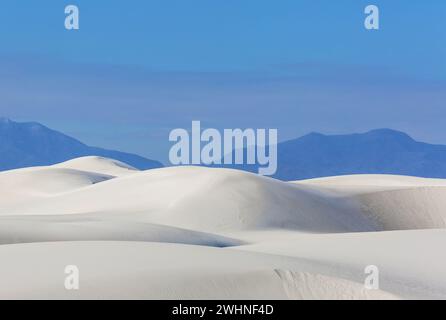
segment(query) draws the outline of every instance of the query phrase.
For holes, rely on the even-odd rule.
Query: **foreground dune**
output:
[[[446,240],[446,180],[380,175],[364,175],[327,178],[293,182],[284,182],[234,170],[196,167],[179,167],[140,171],[113,160],[96,157],[84,157],[53,166],[13,170],[0,173],[0,282],[9,284],[0,288],[0,298],[187,298],[212,299],[216,298],[327,299],[367,299],[446,298],[446,261],[441,249]],[[81,271],[81,289],[73,292],[63,288],[64,265],[78,265]],[[375,264],[380,270],[380,290],[369,290],[364,287],[364,267]]]
[[[16,298],[39,299],[55,298],[110,299],[122,298],[127,299],[280,299],[305,298],[339,298],[358,299],[373,298],[396,299],[395,295],[382,291],[367,291],[360,283],[340,278],[320,274],[318,264],[309,264],[298,259],[263,254],[196,246],[131,242],[62,242],[0,246],[0,256],[8,256],[8,260],[1,267],[0,281],[5,285],[0,287],[0,299]],[[75,291],[64,290],[64,266],[74,264],[79,268],[80,279],[79,290]]]

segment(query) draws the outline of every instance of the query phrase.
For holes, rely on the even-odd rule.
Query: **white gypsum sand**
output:
[[[360,175],[285,182],[235,170],[195,167],[177,167],[140,171],[114,160],[96,157],[84,157],[53,166],[13,170],[0,173],[0,298],[26,298],[99,299],[103,298],[232,299],[383,299],[446,298],[446,259],[442,253],[442,245],[446,240],[446,180],[380,175]],[[80,271],[80,290],[69,291],[64,288],[65,265],[77,265]],[[380,290],[367,290],[364,285],[366,265],[376,265],[380,271]]]

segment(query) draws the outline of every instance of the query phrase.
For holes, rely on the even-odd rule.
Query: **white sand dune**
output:
[[[340,272],[335,274],[358,282],[364,279],[364,268],[369,265],[375,265],[379,267],[380,273],[380,288],[406,298],[445,298],[446,290],[446,255],[442,254],[443,248],[442,244],[446,243],[446,229],[432,229],[428,230],[413,230],[359,233],[331,234],[307,234],[275,231],[254,233],[246,236],[253,244],[235,247],[233,249],[283,256],[299,258],[329,266],[340,268]],[[349,269],[351,274],[346,273]]]
[[[190,230],[182,229],[170,226],[128,221],[120,219],[111,219],[103,214],[85,214],[83,215],[67,215],[31,216],[4,216],[0,217],[0,244],[64,241],[86,241],[90,240],[131,241],[159,242],[189,244],[219,247],[224,247],[240,245],[245,242],[243,241],[208,233]]]
[[[55,195],[60,194],[96,184],[113,178],[112,176],[90,172],[86,172],[72,169],[56,168],[39,167],[37,168],[30,168],[8,171],[0,173],[0,212],[4,208],[13,208],[16,206],[32,206],[37,201],[51,197]]]
[[[0,256],[9,256],[6,262],[1,264],[0,282],[0,298],[5,299],[19,298],[34,299],[40,298],[85,299],[244,299],[295,299],[304,298],[327,299],[333,298],[356,299],[378,298],[383,299],[395,299],[399,296],[383,291],[366,290],[359,282],[319,274],[320,266],[292,258],[208,247],[134,242],[62,242],[0,246]],[[80,279],[78,291],[65,290],[63,285],[65,276],[63,272],[66,266],[75,264],[79,269]],[[42,255],[48,259],[42,260]]]
[[[37,199],[36,201],[23,203],[21,197],[16,197],[17,202],[0,207],[0,214],[30,215],[73,214],[97,212],[124,213],[125,217],[142,222],[171,225],[182,228],[213,232],[219,232],[265,228],[282,228],[315,232],[339,232],[373,230],[372,224],[365,218],[352,212],[349,202],[343,202],[314,190],[236,170],[195,167],[171,167],[140,172],[83,188],[72,187],[72,192]]]
[[[177,167],[140,171],[114,160],[96,157],[84,157],[53,166],[22,169],[0,173],[0,284],[0,298],[168,298],[215,299],[219,298],[324,299],[353,299],[446,298],[446,260],[441,253],[446,237],[446,180],[380,175],[360,175],[307,180],[288,183],[235,170],[195,167]],[[81,271],[81,289],[73,292],[64,289],[64,265],[78,265]],[[380,267],[380,290],[369,290],[364,287],[364,269],[368,264]]]
[[[395,187],[399,188],[404,187],[420,187],[424,186],[428,187],[435,186],[441,186],[446,187],[446,180],[442,179],[437,179],[416,177],[396,175],[374,174],[359,174],[357,175],[349,175],[329,177],[295,181],[295,183],[308,184],[312,184],[320,186],[330,186],[335,188],[339,188],[345,186],[350,187],[354,186],[359,187],[376,187],[380,188],[389,187]]]
[[[413,229],[446,228],[446,180],[388,175],[357,175],[355,176],[344,176],[316,179],[294,182],[298,185],[306,185],[339,197],[339,201],[345,201],[356,202],[357,211],[374,222],[377,230],[402,230]]]
[[[140,171],[135,168],[120,161],[97,156],[87,156],[67,161],[53,166],[53,167],[60,168],[76,169],[76,170],[92,172],[114,176],[122,176],[134,173]]]

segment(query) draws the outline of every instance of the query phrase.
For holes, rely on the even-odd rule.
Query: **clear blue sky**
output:
[[[203,0],[113,1],[99,0],[61,1],[3,0],[0,7],[0,114],[19,120],[35,120],[72,135],[90,144],[135,152],[165,161],[169,144],[167,138],[168,132],[174,127],[190,127],[190,120],[201,120],[205,125],[219,128],[246,127],[278,127],[281,141],[310,132],[343,133],[386,127],[403,130],[422,140],[446,143],[446,133],[443,122],[446,117],[446,0],[381,0],[377,1],[347,0]],[[363,26],[364,9],[367,4],[379,5],[381,13],[381,30],[368,32]],[[80,8],[80,31],[64,30],[64,6],[75,3]]]

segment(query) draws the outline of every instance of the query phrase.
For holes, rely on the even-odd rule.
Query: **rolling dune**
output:
[[[198,167],[176,167],[139,171],[118,161],[97,157],[85,157],[52,166],[13,170],[0,173],[0,260],[0,282],[8,284],[0,287],[0,298],[113,298],[224,299],[228,298],[311,299],[398,299],[446,297],[446,260],[440,252],[445,241],[446,180],[380,175],[366,175],[334,177],[293,182],[284,182],[236,170]],[[75,292],[66,291],[63,285],[63,265],[76,264],[81,271],[81,289]],[[380,269],[380,290],[369,290],[364,287],[364,267],[375,264]]]

